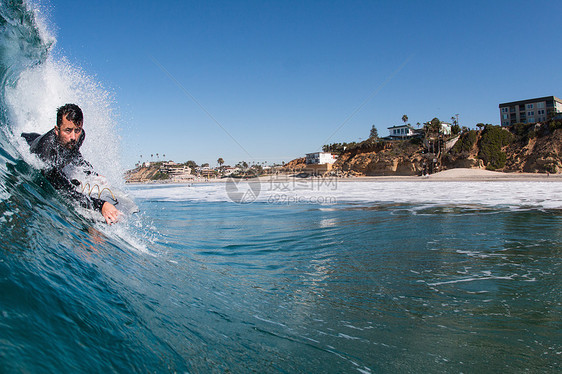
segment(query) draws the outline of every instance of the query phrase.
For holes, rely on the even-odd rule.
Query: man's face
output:
[[[82,132],[82,125],[77,125],[63,117],[62,122],[60,126],[55,126],[55,131],[58,140],[61,145],[69,150],[75,147],[79,139]]]

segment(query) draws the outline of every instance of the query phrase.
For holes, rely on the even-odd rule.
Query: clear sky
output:
[[[177,162],[193,161],[215,165],[220,156],[231,166],[242,160],[249,162],[287,162],[306,153],[320,151],[323,144],[366,140],[373,124],[381,137],[388,135],[388,127],[402,123],[401,118],[405,113],[413,125],[437,117],[445,122],[458,113],[460,125],[474,128],[478,122],[499,124],[499,103],[549,95],[562,97],[562,36],[559,25],[562,1],[291,1],[156,1],[56,0],[46,4],[57,39],[56,52],[63,55],[114,94],[122,143],[124,167],[132,167],[142,154],[144,162],[157,153]]]

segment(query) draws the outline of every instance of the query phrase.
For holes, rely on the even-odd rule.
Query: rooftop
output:
[[[534,102],[538,102],[542,101],[553,100],[557,102],[562,103],[562,100],[554,96],[545,96],[547,97],[542,97],[536,98],[517,101],[504,103],[500,103],[498,107],[506,106],[523,105],[527,103]]]

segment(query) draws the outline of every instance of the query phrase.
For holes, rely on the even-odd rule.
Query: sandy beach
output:
[[[514,173],[498,172],[481,169],[457,168],[439,172],[431,175],[423,176],[408,176],[402,177],[398,176],[386,177],[367,177],[355,178],[358,179],[363,179],[374,180],[383,178],[389,180],[395,179],[400,180],[411,180],[450,181],[512,181],[524,180],[527,181],[531,180],[544,181],[562,181],[562,174],[522,173]]]
[[[435,173],[431,175],[421,176],[398,176],[394,175],[384,176],[341,177],[337,181],[351,181],[355,182],[368,181],[553,181],[562,181],[562,174],[517,173],[498,172],[480,169],[458,168]],[[259,178],[260,181],[268,181],[272,179],[293,179],[294,177],[287,175],[278,175],[276,176],[264,176]]]

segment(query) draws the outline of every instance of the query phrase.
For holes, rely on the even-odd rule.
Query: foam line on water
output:
[[[272,187],[263,182],[256,202],[291,203],[317,203],[328,202],[324,205],[336,203],[359,203],[372,204],[386,203],[417,204],[447,206],[465,206],[469,207],[480,206],[503,207],[515,209],[562,209],[562,182],[515,181],[457,182],[445,181],[425,182],[407,181],[383,182],[345,182],[332,186],[302,188],[292,187],[284,190]],[[230,201],[226,183],[216,183],[185,185],[139,185],[132,187],[132,194],[140,199],[175,201]]]

